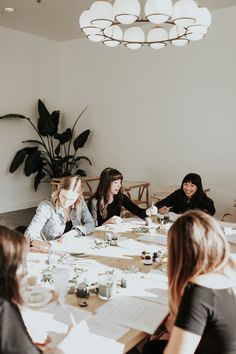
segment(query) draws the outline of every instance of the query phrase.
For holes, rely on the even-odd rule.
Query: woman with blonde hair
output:
[[[27,251],[27,241],[23,235],[15,231],[9,229],[3,226],[0,226],[0,353],[5,354],[37,354],[42,352],[33,343],[27,331],[20,312],[18,306],[22,304],[23,302],[21,291],[21,280],[24,275],[22,271]],[[47,349],[43,352],[46,354],[50,354],[63,353],[58,349]]]
[[[169,230],[168,239],[168,271],[170,315],[166,322],[166,326],[170,333],[170,338],[163,354],[236,354],[236,338],[235,334],[236,316],[236,280],[235,265],[230,256],[229,246],[221,228],[215,220],[206,213],[199,211],[189,211],[178,218]],[[148,351],[148,344],[143,353],[154,353],[155,343],[151,343],[152,349]],[[161,353],[157,350],[158,341],[155,353]]]
[[[49,246],[47,241],[59,239],[63,235],[72,229],[74,231],[69,234],[76,236],[86,235],[94,231],[94,222],[85,202],[82,193],[81,179],[78,177],[64,177],[60,183],[57,190],[51,194],[51,198],[40,203],[32,220],[25,233],[26,237],[30,238],[31,245],[38,248],[44,248],[46,251]]]

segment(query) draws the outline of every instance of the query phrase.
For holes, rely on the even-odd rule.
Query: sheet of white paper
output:
[[[143,243],[142,242],[131,239],[127,239],[127,240],[121,242],[120,245],[127,255],[141,255],[141,254],[144,250],[151,253],[157,251],[157,248],[159,248],[155,245]]]
[[[72,329],[64,340],[60,343],[59,347],[63,352],[65,354],[78,354],[79,352],[89,354],[123,354],[124,344],[116,342],[115,340],[106,338],[105,337],[90,333],[87,324],[83,321]]]
[[[218,220],[216,220],[219,224],[221,227],[229,227],[236,228],[236,223],[227,222]],[[234,231],[236,231],[235,229]]]
[[[143,226],[146,225],[146,221],[142,219],[135,217],[132,217],[128,218],[123,218],[123,223],[134,225],[139,225]]]
[[[26,260],[27,262],[38,263],[46,264],[48,260],[48,254],[39,253],[35,253],[29,252],[27,254]]]
[[[167,235],[158,234],[158,233],[156,234],[144,234],[138,237],[137,239],[143,241],[147,241],[156,243],[167,246]]]
[[[105,317],[112,318],[114,322],[126,327],[132,328],[141,331],[151,334],[153,334],[158,326],[162,321],[168,313],[168,306],[156,302],[148,301],[144,300],[144,298],[140,299],[135,297],[123,296],[118,296],[103,305],[98,309],[97,314]]]
[[[95,315],[90,317],[86,322],[89,328],[90,332],[90,333],[97,334],[107,338],[115,339],[116,340],[120,338],[129,331],[129,329],[113,323],[113,319],[102,318],[102,316],[98,317],[95,313]]]
[[[171,221],[175,221],[180,215],[173,212],[169,212],[169,217]]]
[[[116,232],[127,232],[132,230],[132,227],[134,227],[134,224],[128,223],[121,223],[117,224],[108,224],[97,227],[96,230],[101,231],[105,231],[109,232],[110,231],[115,233]]]
[[[66,305],[66,304],[62,306],[55,302],[51,303],[42,309],[37,311],[25,308],[22,308],[21,313],[26,326],[30,333],[36,333],[40,329],[45,331],[49,336],[51,340],[49,347],[55,348],[61,341],[67,333],[70,326],[72,325],[70,317],[70,314],[73,314],[76,322],[78,322],[84,319],[88,319],[92,314],[88,311],[83,310],[77,307]]]
[[[127,274],[126,279],[127,288],[119,288],[115,296],[121,296],[125,297],[130,296],[141,298],[145,300],[149,300],[153,302],[157,302],[163,304],[168,305],[168,284],[167,277],[161,278],[157,276],[148,277],[148,272],[147,274],[141,273],[134,274]]]
[[[236,244],[236,233],[229,235],[226,236],[226,238],[228,241],[229,242],[235,244]],[[235,233],[235,230],[234,231]]]

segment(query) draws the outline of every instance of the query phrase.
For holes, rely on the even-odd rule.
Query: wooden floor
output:
[[[22,225],[26,226],[29,225],[30,222],[35,213],[36,208],[27,208],[29,209],[25,209],[11,212],[5,213],[0,214],[0,225],[7,226],[7,227],[15,229],[18,226]]]

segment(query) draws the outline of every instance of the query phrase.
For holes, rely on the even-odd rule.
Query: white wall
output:
[[[90,167],[85,163],[82,165],[90,175],[98,174],[105,166],[114,166],[122,171],[126,179],[141,179],[150,181],[152,189],[162,185],[180,183],[184,175],[191,171],[200,173],[206,186],[211,188],[210,196],[215,200],[218,217],[231,208],[236,194],[234,157],[236,120],[235,115],[235,84],[236,80],[235,65],[236,44],[234,40],[234,21],[236,13],[236,7],[213,11],[213,22],[209,33],[205,39],[183,48],[168,47],[158,52],[145,47],[135,52],[122,47],[111,49],[99,44],[91,43],[86,39],[70,41],[60,44],[33,36],[0,27],[1,54],[0,59],[0,115],[14,111],[36,118],[36,102],[39,97],[45,98],[49,110],[63,107],[64,126],[72,124],[80,111],[88,104],[89,108],[78,124],[77,132],[87,128],[92,128],[92,134],[87,146],[81,153],[91,158],[94,166]],[[16,151],[22,147],[21,140],[32,138],[32,130],[22,122],[12,122],[0,121],[0,136],[1,140],[0,159],[0,212],[36,205],[49,191],[49,187],[41,186],[36,194],[32,187],[32,179],[24,177],[21,170],[12,175],[8,173],[10,162]]]
[[[145,47],[138,51],[132,51],[122,47],[112,49],[99,44],[92,43],[85,39],[72,41],[63,43],[61,47],[61,103],[67,118],[72,122],[85,105],[89,104],[89,109],[78,126],[81,130],[90,127],[93,132],[88,147],[82,152],[94,160],[92,168],[88,168],[89,174],[98,174],[105,166],[114,166],[122,171],[126,179],[141,179],[150,181],[152,189],[162,185],[179,183],[187,172],[196,172],[201,174],[204,184],[211,189],[210,195],[215,201],[218,216],[222,216],[224,212],[232,208],[233,201],[236,196],[236,170],[234,162],[236,121],[235,116],[235,87],[236,77],[235,66],[236,44],[234,37],[234,21],[236,14],[236,7],[213,11],[213,23],[206,38],[183,48],[168,47],[159,52]]]
[[[0,115],[15,112],[34,118],[36,123],[37,114],[36,111],[38,98],[45,99],[48,109],[52,110],[60,108],[59,95],[59,45],[55,42],[43,39],[30,35],[0,27],[0,41],[1,45],[0,64]],[[23,174],[22,169],[13,174],[8,173],[10,163],[17,150],[24,147],[21,141],[34,138],[33,131],[26,121],[14,120],[12,121],[0,120],[0,186],[0,213],[13,210],[30,207],[35,205],[50,192],[50,186],[41,184],[36,194],[33,189],[33,178],[26,178]]]

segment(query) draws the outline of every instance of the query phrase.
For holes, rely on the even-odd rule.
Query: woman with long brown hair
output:
[[[0,354],[37,354],[41,352],[33,343],[26,329],[20,312],[18,306],[22,304],[23,302],[21,291],[21,279],[25,276],[22,272],[27,250],[27,240],[23,235],[15,231],[9,229],[3,226],[0,226]],[[58,349],[53,350],[47,349],[44,353],[50,354],[59,353]]]
[[[168,239],[168,271],[170,315],[166,322],[166,326],[170,333],[170,338],[163,354],[236,354],[236,339],[235,335],[236,315],[236,272],[235,265],[230,256],[229,246],[221,228],[215,220],[206,213],[199,211],[189,211],[178,218],[169,230]],[[146,346],[144,353],[162,353],[157,349],[160,343],[156,341],[156,347],[154,342]]]
[[[47,241],[58,239],[64,234],[72,230],[73,236],[86,235],[90,233],[94,230],[94,223],[83,197],[82,191],[81,180],[79,177],[64,177],[56,191],[52,193],[51,198],[40,203],[36,211],[36,213],[25,233],[26,237],[30,238],[32,246],[46,249],[49,247]]]
[[[99,226],[107,222],[113,222],[117,220],[114,216],[119,218],[121,214],[122,207],[123,207],[130,212],[135,215],[141,218],[145,218],[156,212],[156,208],[143,209],[139,207],[130,200],[126,195],[122,193],[122,186],[123,176],[118,170],[108,167],[110,168],[106,168],[102,171],[97,189],[95,193],[88,202],[88,206],[96,226]]]

